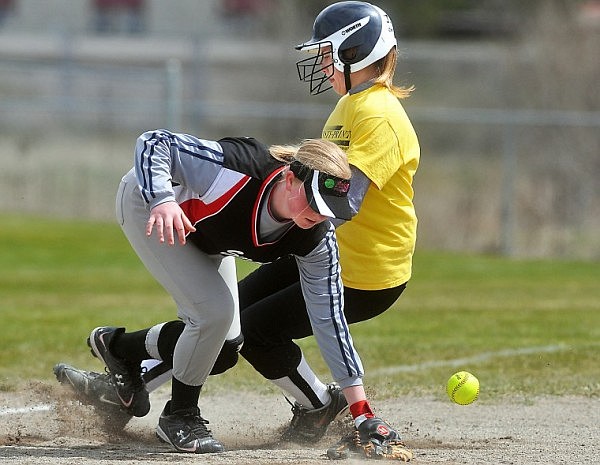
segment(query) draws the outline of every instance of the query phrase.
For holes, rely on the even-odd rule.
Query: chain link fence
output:
[[[162,127],[208,138],[251,134],[267,143],[283,143],[319,136],[323,123],[338,98],[333,94],[311,98],[296,78],[293,54],[287,44],[294,41],[222,40],[209,43],[197,37],[136,40],[56,36],[45,37],[43,47],[33,41],[29,53],[0,58],[0,209],[6,213],[113,220],[115,190],[123,173],[131,167],[135,137],[146,130]],[[548,53],[557,43],[544,39],[544,48],[534,41],[522,43],[401,43],[402,57],[397,75],[399,83],[416,84],[416,92],[404,104],[418,132],[422,148],[422,162],[414,184],[419,218],[419,247],[533,257],[600,258],[600,183],[596,180],[600,169],[600,117],[597,78],[600,64],[590,54],[577,69],[573,62],[582,61],[573,53]],[[594,32],[593,39],[577,40],[582,53],[589,54],[598,40]]]

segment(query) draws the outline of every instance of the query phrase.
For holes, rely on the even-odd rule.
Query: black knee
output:
[[[168,366],[172,367],[173,363],[173,355],[175,346],[179,338],[185,327],[185,324],[180,320],[173,320],[175,321],[166,322],[161,329],[158,341],[158,351],[162,359]]]
[[[302,353],[300,348],[292,341],[286,344],[274,345],[268,347],[249,344],[244,344],[241,354],[253,367],[256,370],[263,376],[268,379],[277,379],[288,376],[296,370],[302,359]]]
[[[234,366],[237,362],[239,357],[239,353],[244,341],[243,335],[241,333],[239,336],[233,339],[225,341],[225,342],[217,358],[210,374],[213,375],[221,374]]]

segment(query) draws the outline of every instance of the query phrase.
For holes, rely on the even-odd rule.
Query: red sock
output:
[[[355,419],[360,416],[364,416],[364,418],[373,418],[374,414],[371,409],[367,400],[363,400],[355,403],[350,406],[350,412],[354,420]]]

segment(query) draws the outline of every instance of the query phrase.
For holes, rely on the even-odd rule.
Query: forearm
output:
[[[342,390],[347,401],[348,405],[352,405],[357,402],[362,401],[367,399],[365,391],[363,385],[356,385],[347,387]]]
[[[338,254],[334,231],[332,227],[324,239],[311,253],[304,257],[297,257],[299,274],[303,293],[312,329],[324,359],[328,366],[334,379],[342,388],[362,384],[363,368],[362,363],[353,343],[343,310],[343,285],[341,280],[339,263],[337,261]],[[323,275],[323,270],[327,270],[328,274]]]
[[[135,150],[134,165],[136,176],[142,195],[151,208],[162,203],[175,200],[171,180],[171,164],[168,138],[167,135],[159,131],[150,131],[143,134],[137,139]]]

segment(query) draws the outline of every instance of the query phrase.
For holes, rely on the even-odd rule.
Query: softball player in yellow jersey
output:
[[[358,212],[351,220],[339,226],[336,231],[340,250],[340,257],[344,285],[353,289],[376,290],[392,288],[407,282],[411,278],[412,260],[416,238],[417,220],[413,203],[412,181],[419,162],[419,146],[415,132],[403,108],[395,95],[386,86],[369,83],[362,83],[343,96],[330,116],[323,131],[324,137],[347,149],[348,162],[363,173],[371,181]]]
[[[300,80],[310,83],[310,94],[318,94],[332,87],[341,97],[324,126],[322,137],[333,141],[346,151],[353,175],[348,195],[354,215],[350,222],[336,222],[344,287],[345,313],[348,323],[354,323],[375,317],[391,307],[404,290],[412,272],[412,259],[416,241],[417,219],[413,202],[412,181],[419,164],[420,148],[414,129],[399,100],[409,95],[412,89],[394,86],[393,80],[397,59],[396,40],[390,18],[379,8],[366,2],[348,1],[329,5],[316,17],[311,40],[297,46],[298,50],[311,52],[311,56],[297,63]],[[292,407],[293,417],[283,437],[292,440],[310,442],[320,439],[331,422],[340,414],[342,406],[335,388],[320,381],[305,360],[300,349],[292,340],[308,336],[310,329],[302,303],[297,268],[291,260],[281,259],[271,264],[264,265],[239,283],[242,331],[246,340],[241,353],[258,371],[297,400]],[[373,415],[368,403],[362,402],[348,406],[357,427],[361,431],[361,422]],[[272,321],[277,321],[277,326],[270,329]]]

